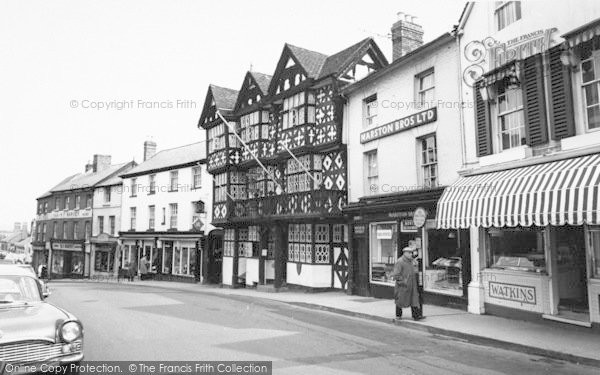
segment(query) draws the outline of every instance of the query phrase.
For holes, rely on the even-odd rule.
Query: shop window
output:
[[[463,278],[464,272],[470,272],[465,269],[467,259],[463,259],[463,255],[468,254],[468,248],[460,248],[461,240],[468,240],[469,235],[468,231],[447,230],[436,230],[432,229],[427,231],[427,253],[424,258],[425,262],[425,272],[424,285],[426,289],[438,292],[462,296],[463,282]]]
[[[437,153],[437,148],[436,135],[433,134],[428,136],[424,137],[419,140],[421,153],[421,167],[422,183],[424,187],[431,188],[438,186],[438,176]]]
[[[223,255],[226,256],[232,257],[234,255],[235,235],[235,230],[233,229],[226,229],[225,228],[224,233]]]
[[[492,228],[487,230],[489,238],[490,252],[488,267],[496,269],[500,269],[531,272],[542,273],[546,273],[546,263],[544,247],[544,231],[540,228],[532,227],[534,228]]]
[[[366,186],[364,192],[365,195],[376,194],[378,190],[378,171],[377,154],[377,150],[372,150],[364,153],[364,161],[365,167],[364,169]]]
[[[397,259],[398,245],[398,228],[397,224],[393,222],[387,223],[376,223],[370,225],[370,277],[371,281],[393,284],[392,274],[394,265]]]
[[[369,97],[364,100],[363,108],[364,116],[363,126],[366,127],[372,126],[377,124],[378,107],[377,98],[376,94]]]
[[[521,1],[496,1],[495,17],[496,21],[497,29],[499,31],[503,29],[517,20],[521,19]]]
[[[591,254],[590,263],[591,261],[592,274],[589,276],[596,279],[600,279],[600,228],[596,227],[594,230],[590,230],[589,234],[590,238],[589,245],[591,247],[590,256]]]
[[[173,247],[172,243],[165,242],[163,250],[163,257],[162,272],[165,274],[171,274],[173,263]]]
[[[134,246],[127,245],[123,245],[123,250],[121,254],[121,268],[125,268],[129,266],[129,263],[131,259],[131,250]]]
[[[592,57],[582,62],[581,67],[582,88],[583,92],[585,109],[585,116],[588,129],[595,129],[600,127],[600,73],[596,74],[596,72],[600,72],[600,53],[595,52]]]
[[[104,250],[96,249],[95,256],[95,260],[94,267],[95,271],[102,272],[113,272],[113,256],[111,250]]]

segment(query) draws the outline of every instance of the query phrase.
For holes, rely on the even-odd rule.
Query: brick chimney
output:
[[[95,154],[93,157],[92,169],[94,173],[102,171],[110,167],[111,163],[111,156],[109,155],[101,155]]]
[[[143,161],[145,161],[153,157],[156,153],[157,144],[153,141],[145,141],[144,144],[144,152]]]
[[[423,28],[415,22],[416,17],[400,12],[398,14],[398,21],[394,23],[391,29],[392,36],[393,56],[393,61],[394,61],[419,47],[423,44]]]

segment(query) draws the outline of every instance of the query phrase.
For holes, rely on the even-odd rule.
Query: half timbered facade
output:
[[[246,73],[240,91],[210,85],[199,125],[207,131],[208,170],[214,176],[214,224],[224,227],[223,283],[230,286],[273,284],[276,288],[286,284],[314,288],[346,288],[348,272],[347,227],[341,211],[347,202],[347,159],[342,130],[343,100],[338,91],[347,84],[387,65],[387,61],[372,39],[366,39],[331,56],[285,44],[273,76],[252,72]]]

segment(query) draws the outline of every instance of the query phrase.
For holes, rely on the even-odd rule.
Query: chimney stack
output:
[[[92,170],[94,173],[99,172],[105,170],[109,168],[111,164],[111,156],[109,155],[102,155],[95,154],[93,157]]]
[[[398,21],[394,23],[391,29],[393,50],[393,61],[394,61],[419,47],[423,44],[423,30],[421,26],[415,23],[416,17],[402,12],[398,12]]]
[[[153,141],[145,141],[144,144],[144,152],[143,161],[145,161],[153,157],[156,153],[157,144]]]
[[[88,161],[85,166],[85,173],[87,173],[93,170],[93,165],[88,159]]]

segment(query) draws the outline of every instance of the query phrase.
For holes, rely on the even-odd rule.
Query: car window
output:
[[[25,276],[0,276],[0,306],[16,303],[41,301],[38,285],[34,278]]]

